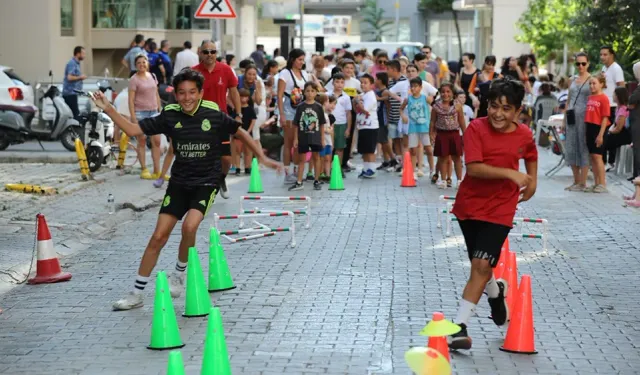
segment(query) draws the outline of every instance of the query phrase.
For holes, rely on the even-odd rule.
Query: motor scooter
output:
[[[113,143],[114,137],[114,124],[111,118],[98,108],[92,100],[89,114],[80,116],[80,120],[81,124],[84,128],[84,137],[86,141],[85,145],[88,167],[91,172],[97,171],[103,164],[107,164],[111,155],[115,163],[117,157],[114,152],[116,148]],[[103,93],[113,90],[107,81],[100,81],[98,85],[99,90]],[[91,93],[79,90],[73,90],[78,94],[86,97],[91,98]]]
[[[35,116],[37,109],[34,105],[24,106],[0,105],[0,151],[7,149],[10,145],[23,143],[29,138],[30,134],[26,124],[30,123]]]

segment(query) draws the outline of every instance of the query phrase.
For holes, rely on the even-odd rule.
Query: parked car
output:
[[[13,68],[0,65],[0,105],[25,106],[33,106],[35,102],[34,99],[34,90],[32,86],[18,75],[16,73]]]

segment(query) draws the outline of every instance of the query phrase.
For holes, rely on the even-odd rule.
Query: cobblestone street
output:
[[[426,338],[418,335],[434,311],[441,311],[451,320],[455,315],[460,295],[468,277],[469,263],[460,230],[455,223],[451,237],[445,237],[445,229],[436,227],[439,194],[455,194],[453,190],[439,190],[422,177],[417,188],[401,188],[398,176],[382,172],[375,180],[357,180],[355,172],[348,175],[344,191],[314,191],[308,182],[300,195],[312,196],[312,228],[296,227],[297,247],[288,247],[288,233],[238,244],[223,243],[237,289],[211,295],[215,304],[221,309],[233,374],[410,374],[403,355],[411,346],[426,346]],[[611,180],[609,194],[569,193],[562,189],[570,183],[568,168],[552,178],[544,177],[549,155],[543,154],[537,196],[522,205],[517,216],[548,218],[550,231],[546,251],[539,240],[511,240],[511,250],[518,254],[518,273],[532,275],[536,348],[539,354],[531,356],[500,352],[507,326],[498,329],[488,318],[489,307],[484,296],[468,329],[473,339],[473,350],[451,354],[453,374],[637,374],[640,368],[639,323],[640,210],[622,207],[620,195],[627,186]],[[168,352],[148,351],[156,271],[145,293],[145,307],[127,312],[111,312],[111,304],[131,289],[141,254],[156,223],[157,207],[142,212],[107,234],[90,240],[88,249],[65,258],[65,270],[74,274],[71,282],[38,286],[21,285],[0,296],[0,374],[165,374]],[[188,374],[200,374],[207,318],[183,318],[184,294],[173,302],[185,347],[181,349]],[[240,195],[245,194],[249,179],[230,177],[231,200],[217,198],[212,211],[221,214],[238,214]],[[86,197],[84,210],[91,210],[88,199],[105,199],[111,183],[120,185],[119,202],[127,189],[137,189],[133,175],[100,185]],[[156,270],[173,270],[180,237],[178,225],[161,256]],[[290,195],[275,173],[263,170],[264,195]],[[207,230],[214,220],[210,213],[196,240],[205,274],[207,272]],[[42,210],[53,214],[70,202],[60,201]],[[264,218],[270,224],[287,226],[286,218]],[[134,194],[161,196],[161,192],[148,189]],[[237,223],[228,221],[221,227],[230,229]],[[68,223],[83,222],[70,217]]]

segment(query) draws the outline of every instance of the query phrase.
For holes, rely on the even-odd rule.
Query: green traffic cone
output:
[[[235,288],[230,272],[223,248],[220,242],[219,233],[217,229],[212,227],[210,231],[210,245],[209,268],[209,277],[208,292],[216,292],[228,290]]]
[[[201,375],[231,375],[231,370],[225,338],[223,325],[220,310],[216,307],[212,307],[210,311],[207,328],[207,332],[203,355],[203,361],[201,371]]]
[[[198,250],[194,247],[189,248],[186,285],[185,310],[183,317],[200,317],[208,315],[211,304],[211,300],[207,291],[203,273],[197,251]]]
[[[329,190],[345,190],[342,175],[342,171],[338,155],[334,155],[332,163],[330,182]]]
[[[259,165],[257,158],[253,158],[251,169],[250,182],[249,189],[248,193],[264,193],[261,180]]]
[[[166,375],[185,375],[183,360],[182,355],[180,351],[173,351],[169,353],[169,358],[168,362]]]
[[[146,348],[154,350],[163,350],[179,348],[183,347],[184,345],[181,339],[178,325],[169,289],[169,284],[165,271],[159,271],[157,277],[156,288],[150,345]]]

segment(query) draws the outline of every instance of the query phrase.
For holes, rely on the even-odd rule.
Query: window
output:
[[[170,0],[170,14],[167,28],[172,29],[210,29],[210,22],[206,19],[195,19],[194,15],[197,8],[201,2],[200,0]]]
[[[94,28],[122,28],[127,29],[136,28],[165,29],[165,0],[93,0],[93,18],[92,23]]]
[[[459,54],[459,43],[455,24],[453,20],[430,20],[428,23],[428,34],[426,39],[430,42],[426,43],[431,46],[435,55],[442,57],[445,61],[458,60],[462,57]],[[462,43],[462,47],[463,52],[473,52],[475,49],[475,36],[473,20],[459,20],[460,35]]]
[[[61,19],[60,23],[61,27],[61,36],[74,36],[73,23],[73,0],[60,0]]]
[[[400,19],[399,24],[399,35],[398,42],[406,42],[411,41],[410,31],[411,33],[410,24],[410,19]],[[388,32],[382,35],[382,42],[396,42],[396,37],[395,20],[391,20],[393,24],[388,28]]]

